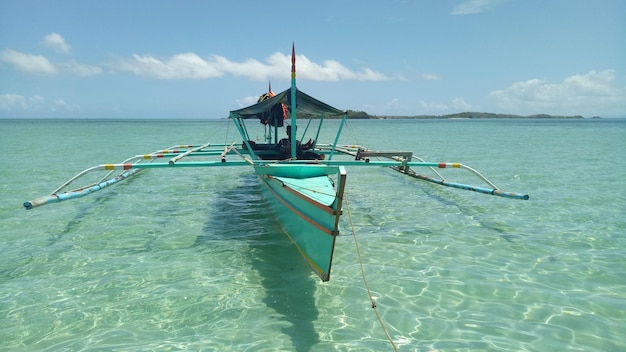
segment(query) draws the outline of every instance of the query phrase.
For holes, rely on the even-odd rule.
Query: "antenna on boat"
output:
[[[296,109],[297,111],[296,92],[296,69],[295,46],[295,42],[292,42],[292,55],[291,60],[292,64],[291,69],[291,89],[290,94],[291,104],[291,123],[292,127],[291,150],[291,155],[292,159],[296,159],[296,149],[297,131],[296,122],[297,116]]]

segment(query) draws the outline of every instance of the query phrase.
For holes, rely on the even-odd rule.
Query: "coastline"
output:
[[[504,119],[581,119],[586,118],[580,115],[560,115],[540,114],[528,115],[524,116],[520,115],[477,112],[466,112],[442,115],[424,115],[402,116],[374,115],[370,115],[361,111],[348,111],[349,118],[354,119],[491,119],[495,118]],[[602,118],[598,116],[591,117],[589,118],[597,119]]]
[[[553,115],[547,114],[521,115],[474,112],[469,112],[441,115],[371,115],[363,111],[359,111],[347,110],[348,115],[348,119],[431,119],[435,120],[458,119],[605,119],[599,116],[587,117],[579,115]],[[228,117],[214,118],[148,118],[126,117],[113,117],[109,118],[95,117],[94,118],[88,117],[16,117],[0,116],[0,121],[27,121],[31,120],[48,121],[53,121],[57,120],[81,122],[86,121],[184,121],[228,120]],[[326,119],[336,119],[341,117],[335,116],[327,116]],[[302,118],[307,118],[306,114],[303,114]]]

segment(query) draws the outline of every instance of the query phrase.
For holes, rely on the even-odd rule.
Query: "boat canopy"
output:
[[[250,106],[237,110],[231,111],[231,116],[244,119],[256,118],[260,120],[262,124],[277,125],[282,126],[282,119],[284,118],[280,104],[284,104],[290,112],[291,106],[291,88],[286,90],[275,95],[275,96]],[[297,112],[316,115],[341,115],[345,112],[340,110],[314,98],[296,88],[296,100]],[[279,111],[281,116],[272,116],[272,111]]]

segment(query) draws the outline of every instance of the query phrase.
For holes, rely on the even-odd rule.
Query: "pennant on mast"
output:
[[[291,57],[292,65],[291,71],[292,73],[292,80],[295,79],[296,75],[295,60],[296,62],[295,55],[295,43],[293,43],[292,46],[292,59]]]

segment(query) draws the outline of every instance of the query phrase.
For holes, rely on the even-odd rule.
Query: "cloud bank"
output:
[[[166,59],[162,59],[149,55],[134,54],[127,58],[115,58],[110,62],[100,65],[88,65],[80,63],[73,59],[69,61],[55,63],[42,55],[25,53],[10,49],[6,49],[0,52],[0,62],[7,64],[22,72],[41,75],[69,74],[83,77],[103,74],[106,68],[112,72],[125,73],[131,73],[138,76],[167,80],[182,79],[210,79],[230,75],[240,77],[246,77],[254,81],[260,81],[267,80],[273,77],[283,77],[285,72],[289,72],[291,63],[291,56],[281,53],[275,53],[269,56],[264,62],[253,59],[248,59],[242,62],[236,62],[219,55],[214,55],[204,58],[192,52],[177,54]],[[342,80],[375,81],[392,79],[381,73],[368,68],[363,68],[358,71],[352,70],[335,60],[327,60],[321,63],[315,63],[303,55],[297,55],[299,77],[317,81],[337,81]],[[44,45],[62,53],[70,53],[71,47],[59,33],[50,33],[43,38]]]
[[[492,9],[502,3],[505,0],[468,0],[454,7],[451,13],[453,15],[465,15],[478,14]]]
[[[56,99],[52,101],[48,101],[44,98],[38,95],[27,97],[16,94],[0,94],[0,111],[11,112],[56,112],[71,111],[73,112],[81,110],[78,104],[71,104],[61,99]]]
[[[118,59],[110,65],[112,70],[120,72],[129,72],[139,76],[161,79],[207,79],[219,77],[228,74],[234,76],[246,77],[254,81],[262,81],[274,77],[280,77],[290,70],[291,56],[281,53],[273,54],[264,62],[253,59],[248,59],[242,62],[236,62],[219,55],[213,55],[205,59],[193,53],[185,53],[176,55],[164,60],[145,55],[133,55],[129,58],[122,58]],[[315,81],[332,81],[347,80],[370,81],[386,80],[391,79],[379,72],[366,68],[359,71],[353,71],[335,60],[328,60],[320,64],[313,62],[303,55],[297,55],[296,59],[298,63],[298,76]]]
[[[615,114],[624,113],[626,109],[626,87],[617,87],[613,84],[615,77],[615,70],[608,69],[601,71],[592,70],[584,74],[577,74],[566,78],[560,83],[549,83],[539,79],[531,79],[514,83],[505,89],[492,91],[489,96],[494,103],[503,110],[514,113],[522,111],[535,111],[535,113],[553,113],[564,114],[573,113],[577,114],[588,113],[593,114],[593,109],[608,106],[615,106]]]

